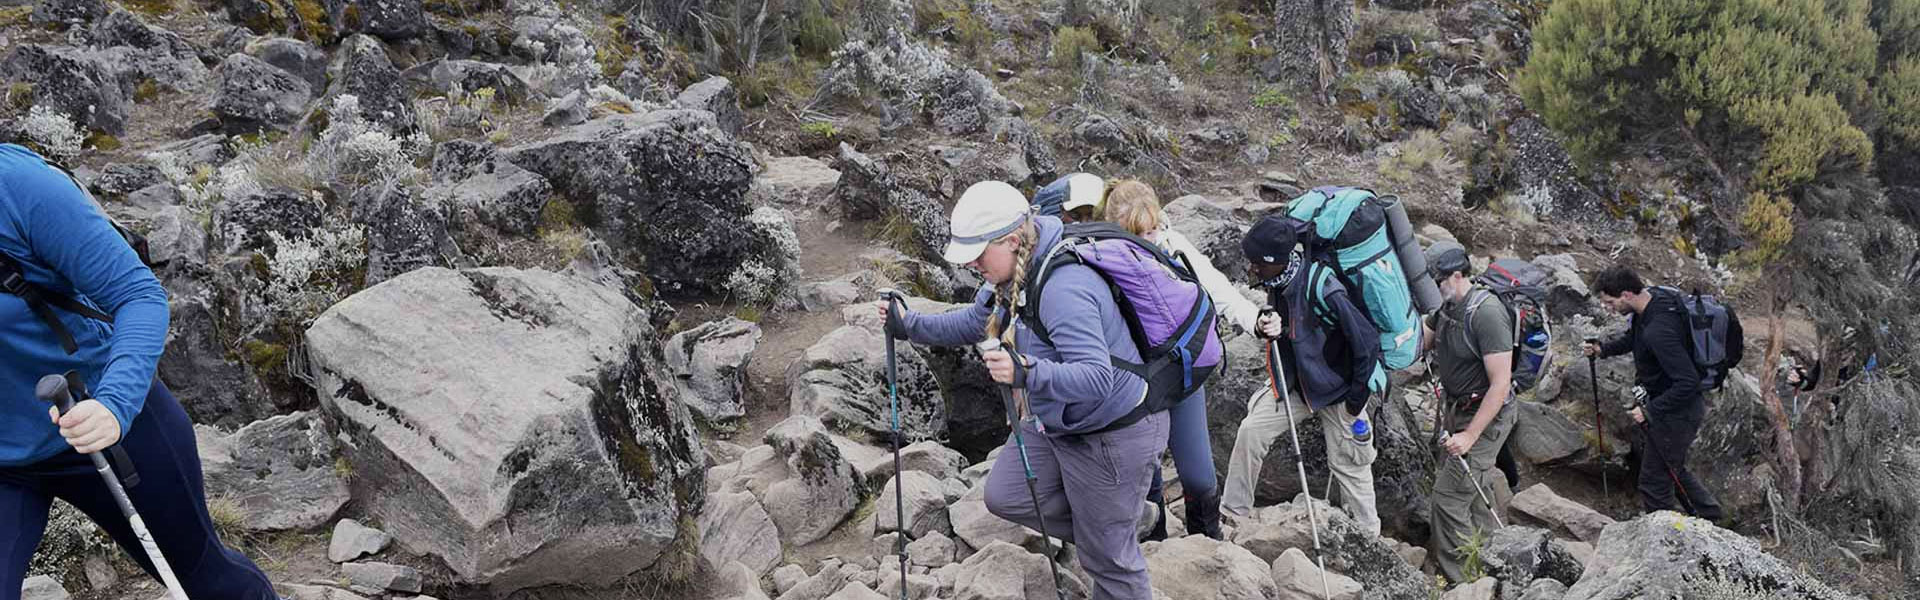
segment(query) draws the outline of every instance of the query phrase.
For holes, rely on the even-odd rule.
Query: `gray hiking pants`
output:
[[[1040,434],[1024,422],[1021,426],[1040,504],[1037,512],[1029,492],[1019,450],[1010,436],[987,477],[985,503],[992,514],[1038,531],[1041,513],[1049,530],[1045,533],[1074,543],[1081,566],[1091,578],[1093,600],[1151,600],[1152,592],[1146,562],[1137,541],[1137,528],[1158,457],[1168,445],[1168,415],[1164,412],[1151,415],[1129,426],[1109,432],[1076,436],[1053,437]]]

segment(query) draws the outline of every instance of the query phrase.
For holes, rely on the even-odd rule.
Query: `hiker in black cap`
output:
[[[1441,443],[1448,456],[1439,466],[1430,498],[1431,555],[1448,582],[1465,584],[1464,556],[1459,550],[1476,530],[1490,534],[1498,526],[1490,507],[1481,502],[1479,491],[1490,489],[1487,477],[1504,447],[1517,416],[1509,400],[1513,390],[1515,332],[1512,314],[1500,296],[1471,280],[1472,265],[1464,247],[1452,242],[1437,242],[1425,252],[1428,267],[1445,300],[1422,344],[1431,350],[1433,373],[1444,392],[1445,401],[1437,413],[1438,425],[1448,433]]]
[[[1372,425],[1365,409],[1374,379],[1381,377],[1377,328],[1349,298],[1347,290],[1326,266],[1309,260],[1296,228],[1303,224],[1284,215],[1271,215],[1258,222],[1244,238],[1241,247],[1251,262],[1252,278],[1268,291],[1270,311],[1259,318],[1258,335],[1276,343],[1290,408],[1279,405],[1269,385],[1250,398],[1248,414],[1239,428],[1231,455],[1221,511],[1238,519],[1249,518],[1254,498],[1254,487],[1267,453],[1277,438],[1313,414],[1319,414],[1328,453],[1328,464],[1341,491],[1343,505],[1361,529],[1376,536],[1380,532],[1371,465],[1378,452],[1372,442]]]

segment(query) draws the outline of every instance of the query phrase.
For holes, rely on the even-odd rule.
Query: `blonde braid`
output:
[[[986,333],[990,337],[998,337],[1009,353],[1016,352],[1014,330],[1011,326],[1011,320],[1017,317],[1017,302],[1020,298],[1033,252],[1037,230],[1030,220],[1012,233],[1020,238],[1013,251],[1014,269],[1011,279],[1004,285],[1000,286],[995,295],[996,304],[1006,308],[1005,313],[995,311],[988,321]]]

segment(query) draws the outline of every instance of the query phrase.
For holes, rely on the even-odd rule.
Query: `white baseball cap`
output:
[[[958,200],[950,218],[951,236],[944,254],[945,260],[952,264],[963,265],[977,259],[991,242],[1014,231],[1030,217],[1030,206],[1025,196],[1013,186],[1001,181],[982,181],[969,187]]]
[[[1082,207],[1099,207],[1103,202],[1106,190],[1104,180],[1099,176],[1084,172],[1071,174],[1067,178],[1068,193],[1062,205],[1062,211],[1070,211]]]

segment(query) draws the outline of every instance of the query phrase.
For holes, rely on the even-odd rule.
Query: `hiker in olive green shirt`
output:
[[[1515,338],[1511,313],[1496,294],[1473,283],[1468,272],[1473,267],[1463,246],[1440,241],[1426,251],[1429,267],[1447,302],[1430,323],[1424,342],[1432,353],[1432,367],[1441,384],[1445,400],[1436,412],[1437,424],[1450,434],[1443,440],[1444,460],[1439,464],[1430,502],[1431,541],[1430,551],[1441,573],[1453,584],[1463,584],[1463,558],[1456,551],[1477,530],[1490,536],[1496,527],[1491,506],[1486,506],[1478,490],[1493,490],[1492,483],[1503,478],[1492,477],[1495,460],[1515,421],[1515,410],[1509,403]]]

